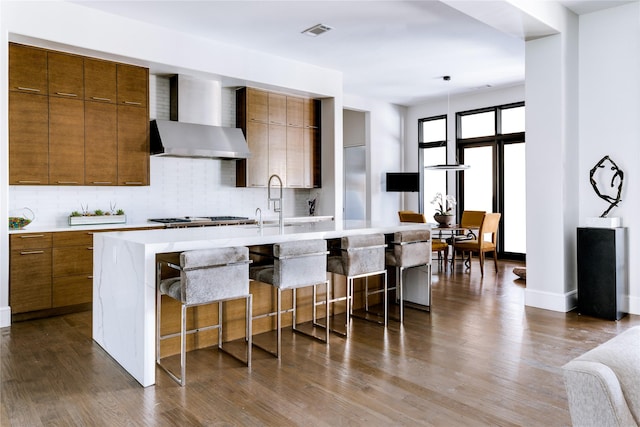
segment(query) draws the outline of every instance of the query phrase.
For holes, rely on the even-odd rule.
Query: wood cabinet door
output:
[[[268,100],[269,124],[282,125],[286,125],[286,116],[287,112],[286,107],[286,96],[281,94],[268,93]]]
[[[38,249],[12,249],[10,253],[10,282],[9,286],[11,313],[20,313],[50,308],[52,303],[51,280],[51,264],[52,266],[51,248],[42,248]]]
[[[118,150],[117,161],[118,167],[118,185],[149,185],[149,118],[146,108],[142,108],[131,106],[119,105],[117,108],[117,132]]]
[[[305,99],[303,103],[303,126],[307,128],[319,128],[319,122],[320,104],[319,100],[313,99]]]
[[[287,96],[286,99],[287,122],[287,126],[303,127],[303,119],[304,113],[303,106],[304,100],[301,98]]]
[[[75,275],[91,275],[93,262],[93,249],[92,245],[81,245],[83,246],[54,247],[52,255],[52,275],[54,278],[59,277],[63,277]]]
[[[117,103],[120,105],[126,105],[146,108],[148,103],[148,69],[140,67],[122,64],[117,64]]]
[[[48,95],[47,72],[47,54],[46,50],[9,43],[9,91],[19,91],[43,95]]]
[[[42,185],[49,183],[49,135],[48,130],[49,126],[49,112],[48,97],[25,93],[9,92],[9,184]]]
[[[84,185],[84,102],[80,100],[54,97],[49,97],[49,183],[55,185]]]
[[[56,308],[74,305],[78,304],[91,303],[92,299],[93,284],[92,280],[93,276],[90,274],[81,275],[53,278],[52,285],[52,307]]]
[[[85,94],[85,100],[90,101],[112,103],[116,103],[117,86],[116,69],[116,63],[112,62],[89,58],[84,58],[84,72]]]
[[[247,161],[247,185],[250,187],[266,187],[269,176],[269,127],[266,123],[249,122],[247,125],[247,141],[251,156]]]
[[[287,127],[279,125],[269,125],[269,167],[267,179],[273,174],[277,174],[281,179],[284,186],[287,186],[287,176],[286,172],[287,164]]]
[[[117,175],[118,171],[117,158],[117,108],[115,104],[88,101],[84,102],[85,113],[85,138],[84,142],[85,150],[85,185],[117,185]]]
[[[262,91],[250,88],[246,88],[246,93],[247,101],[246,99],[247,111],[247,121],[251,122],[251,121],[263,123],[268,123],[269,117],[269,97],[267,92]]]
[[[83,58],[79,56],[49,51],[48,54],[48,86],[49,96],[58,96],[67,98],[84,99],[84,79]]]
[[[292,127],[288,126],[286,133],[287,135],[286,140],[287,144],[286,151],[286,186],[290,188],[302,188],[304,185],[304,174],[305,170],[304,159],[304,148],[303,127]]]
[[[315,183],[314,175],[315,161],[315,145],[317,142],[316,138],[318,133],[316,129],[310,128],[304,128],[303,133],[303,159],[302,161],[304,169],[303,176],[303,188],[313,188]]]

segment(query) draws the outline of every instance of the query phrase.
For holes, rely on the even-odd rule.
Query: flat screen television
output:
[[[388,172],[386,175],[386,192],[419,192],[419,172]]]

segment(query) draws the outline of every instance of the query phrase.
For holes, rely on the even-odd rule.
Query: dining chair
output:
[[[431,248],[432,252],[436,252],[438,256],[438,262],[439,266],[444,265],[445,272],[446,271],[449,252],[449,244],[445,240],[439,239],[431,239]],[[426,215],[411,211],[398,211],[400,222],[427,223]]]
[[[475,239],[459,241],[454,240],[453,245],[453,257],[455,261],[456,252],[469,253],[477,252],[479,256],[481,275],[484,275],[484,261],[486,252],[493,252],[493,257],[496,270],[498,270],[497,255],[497,246],[496,248],[498,227],[501,216],[501,213],[489,213],[485,214],[479,228],[478,235]],[[487,234],[490,234],[490,240],[486,240]],[[452,263],[452,271],[455,267],[455,263]],[[471,264],[469,261],[469,269]]]

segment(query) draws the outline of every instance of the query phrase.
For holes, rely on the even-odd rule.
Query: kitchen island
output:
[[[279,227],[265,227],[261,229],[254,225],[244,225],[221,227],[185,228],[103,233],[94,235],[93,306],[93,339],[144,387],[155,384],[156,282],[156,254],[220,247],[266,245],[282,242],[309,239],[333,239],[349,235],[376,233],[389,234],[406,229],[430,228],[429,224],[399,223],[373,224],[361,221],[346,221],[341,223],[330,221],[289,225],[281,231]]]

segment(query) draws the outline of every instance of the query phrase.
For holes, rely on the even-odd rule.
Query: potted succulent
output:
[[[454,208],[457,202],[454,196],[450,195],[445,195],[444,197],[442,193],[437,193],[431,203],[437,206],[436,210],[436,214],[434,216],[434,220],[438,223],[440,227],[450,227],[453,225],[455,217],[454,214]]]
[[[110,210],[106,211],[99,209],[93,211],[89,211],[88,206],[81,205],[81,212],[77,211],[73,211],[68,217],[69,225],[79,225],[102,224],[107,224],[126,223],[126,215],[122,209],[115,209],[115,204],[111,204]]]

